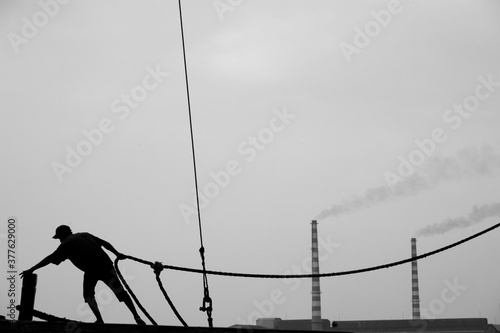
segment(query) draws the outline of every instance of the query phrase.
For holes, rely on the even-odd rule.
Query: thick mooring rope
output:
[[[419,255],[402,260],[386,264],[364,268],[345,271],[316,274],[295,274],[288,275],[268,274],[240,273],[220,271],[204,270],[168,265],[163,265],[163,268],[168,269],[193,273],[204,273],[214,275],[227,276],[234,277],[255,278],[285,279],[292,278],[332,277],[337,276],[355,274],[387,268],[407,263],[425,258],[453,248],[480,236],[500,227],[500,222],[486,229],[461,240],[451,244],[435,250]],[[151,264],[144,260],[130,256],[126,258],[144,263]]]
[[[240,273],[217,271],[203,270],[162,264],[159,262],[152,262],[131,256],[125,256],[126,259],[133,260],[152,267],[155,273],[157,281],[162,292],[176,315],[183,325],[187,327],[187,325],[176,309],[173,303],[168,296],[163,286],[159,277],[160,272],[164,269],[168,269],[193,273],[209,274],[234,277],[257,278],[282,279],[297,278],[328,277],[356,274],[366,272],[392,267],[419,260],[450,249],[467,242],[500,227],[500,222],[486,229],[461,240],[451,244],[429,252],[402,260],[387,264],[346,271],[325,273],[321,274],[282,275],[272,274],[256,274]],[[153,324],[157,325],[140,303],[135,295],[124,279],[119,270],[118,261],[122,259],[116,258],[114,264],[118,275],[129,292],[140,308]]]

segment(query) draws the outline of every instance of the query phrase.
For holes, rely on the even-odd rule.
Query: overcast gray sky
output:
[[[500,97],[500,3],[496,1],[444,1],[194,0],[182,2],[204,242],[208,269],[252,273],[309,273],[311,219],[319,218],[321,272],[339,271],[392,262],[410,256],[410,238],[416,236],[419,253],[439,248],[499,222],[500,138],[498,133]],[[18,218],[18,267],[27,270],[59,245],[51,237],[58,224],[69,224],[74,231],[88,231],[111,242],[119,251],[151,261],[200,269],[198,224],[194,204],[194,181],[178,7],[177,1],[40,1],[1,1],[0,6],[0,78],[2,198],[0,206],[4,222],[10,215]],[[500,269],[498,265],[498,230],[455,249],[419,262],[421,305],[428,318],[487,317],[490,322],[500,322]],[[323,318],[334,320],[411,318],[410,265],[375,272],[321,280]],[[310,318],[310,280],[260,280],[209,276],[215,326],[254,322],[256,317]],[[80,321],[94,321],[81,297],[81,272],[68,262],[39,270],[36,309]],[[164,270],[161,277],[180,313],[191,326],[206,326],[206,315],[198,310],[203,296],[201,275]],[[159,324],[179,325],[157,288],[152,269],[128,260],[121,265],[141,301]],[[101,286],[97,296],[105,322],[133,323],[130,313]]]

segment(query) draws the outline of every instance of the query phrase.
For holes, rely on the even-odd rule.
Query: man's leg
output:
[[[93,313],[97,319],[95,323],[104,323],[96,302],[95,298],[88,298],[86,301]]]
[[[134,305],[132,300],[128,294],[124,290],[126,297],[123,297],[123,300],[125,304],[129,309],[132,313],[137,324],[144,325],[146,324],[141,318],[136,309]]]
[[[131,298],[125,290],[122,285],[114,269],[111,272],[112,277],[106,281],[104,281],[112,291],[113,291],[120,302],[124,302],[127,307],[132,313],[137,324],[145,325],[146,324],[141,318],[137,311]]]
[[[90,274],[84,273],[83,290],[83,295],[85,301],[89,306],[96,318],[96,323],[104,323],[94,296],[95,296],[95,287],[97,283],[98,279],[94,276]]]

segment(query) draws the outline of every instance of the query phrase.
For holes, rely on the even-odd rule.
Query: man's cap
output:
[[[62,235],[72,234],[71,228],[69,226],[65,225],[61,225],[56,228],[55,234],[52,238],[56,239],[60,239]]]

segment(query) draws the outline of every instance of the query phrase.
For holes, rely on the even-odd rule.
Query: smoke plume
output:
[[[439,184],[443,182],[497,174],[500,170],[500,155],[490,146],[485,146],[481,148],[474,147],[463,149],[450,156],[443,156],[433,155],[421,166],[416,167],[416,171],[410,176],[399,182],[393,186],[386,185],[368,189],[364,194],[351,197],[333,205],[329,208],[322,211],[316,218],[318,220],[360,210],[382,203],[394,200],[399,198],[412,196],[424,191],[435,187]]]
[[[460,228],[464,228],[482,221],[485,219],[492,217],[500,217],[500,203],[490,203],[492,204],[478,205],[473,206],[473,211],[466,216],[455,218],[447,218],[441,222],[432,224],[421,229],[416,232],[416,236],[430,236],[434,235],[443,234],[453,229]]]

